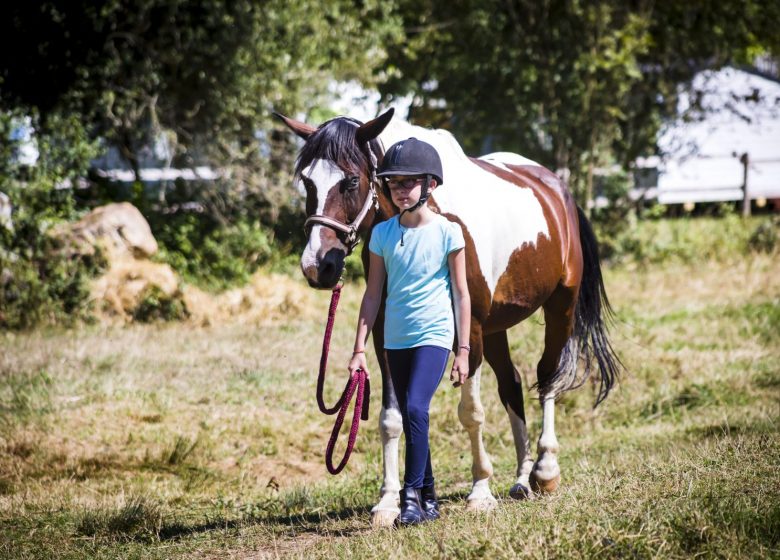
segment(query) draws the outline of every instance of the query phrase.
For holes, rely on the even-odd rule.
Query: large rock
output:
[[[127,255],[145,259],[158,251],[158,245],[145,218],[132,204],[124,202],[110,204],[96,208],[77,222],[56,230],[55,235],[62,238],[68,251],[78,254],[93,254],[97,245],[101,245],[108,250],[110,259]]]

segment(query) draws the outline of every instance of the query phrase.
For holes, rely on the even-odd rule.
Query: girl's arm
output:
[[[386,275],[386,271],[383,258],[370,252],[369,273],[366,288],[362,301],[359,316],[353,354],[348,366],[350,373],[359,368],[367,369],[365,350],[368,336],[372,329],[381,303],[382,292]]]
[[[469,349],[471,306],[467,283],[465,249],[461,249],[449,253],[448,260],[452,285],[453,302],[458,343],[459,347],[456,352],[450,379],[455,387],[464,383],[468,377],[469,371],[468,359]]]

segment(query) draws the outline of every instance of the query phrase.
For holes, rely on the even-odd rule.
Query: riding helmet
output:
[[[398,176],[429,175],[435,179],[440,186],[443,182],[442,164],[438,153],[434,147],[423,141],[412,137],[393,144],[386,153],[378,169],[377,177]]]

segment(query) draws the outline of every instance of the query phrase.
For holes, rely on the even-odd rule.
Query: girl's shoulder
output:
[[[380,235],[384,235],[388,231],[394,226],[397,228],[398,215],[396,215],[382,222],[381,222],[373,227],[372,231],[372,235],[376,234]]]
[[[377,250],[385,243],[388,236],[392,230],[392,226],[398,227],[397,223],[398,217],[395,216],[376,225],[371,229],[370,240],[370,248],[373,248]]]

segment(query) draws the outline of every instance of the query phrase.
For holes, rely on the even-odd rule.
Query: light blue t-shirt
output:
[[[428,224],[415,228],[400,227],[398,215],[377,225],[373,229],[368,250],[384,259],[388,286],[385,315],[384,348],[389,349],[399,349],[430,345],[451,349],[454,338],[454,327],[448,254],[466,246],[460,226],[437,214]],[[402,230],[404,244],[401,246]]]

